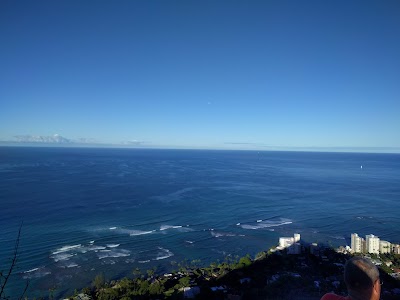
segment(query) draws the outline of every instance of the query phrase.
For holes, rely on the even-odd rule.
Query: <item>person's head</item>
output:
[[[349,295],[354,299],[365,299],[378,300],[380,297],[381,287],[381,283],[378,269],[372,262],[367,259],[360,257],[354,257],[347,261],[345,267],[344,278],[348,291]]]

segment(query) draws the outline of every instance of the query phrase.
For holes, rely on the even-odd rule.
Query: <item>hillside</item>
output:
[[[328,248],[322,248],[311,254],[309,248],[303,246],[302,255],[287,255],[286,250],[271,252],[260,252],[254,260],[247,256],[240,258],[227,257],[224,261],[218,264],[214,263],[207,267],[198,267],[195,262],[185,262],[178,264],[176,272],[155,276],[155,270],[148,270],[145,275],[138,270],[133,270],[133,277],[107,283],[102,275],[96,276],[92,286],[84,289],[68,299],[96,299],[101,300],[124,299],[181,299],[186,298],[207,299],[319,299],[327,292],[333,292],[346,295],[346,288],[342,278],[344,262],[351,256]],[[381,299],[400,299],[400,280],[387,273],[394,271],[386,267],[380,268],[381,276],[384,282]],[[382,261],[393,260],[392,268],[397,266],[400,262],[400,255],[391,255],[391,257],[381,257]]]

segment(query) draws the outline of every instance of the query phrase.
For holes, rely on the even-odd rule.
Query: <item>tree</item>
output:
[[[152,295],[158,295],[162,294],[165,290],[165,287],[158,281],[154,281],[149,287],[149,294]]]
[[[180,287],[188,287],[190,284],[190,277],[186,276],[187,277],[183,277],[179,279],[179,283]]]
[[[132,273],[133,273],[133,274],[135,278],[139,278],[141,274],[141,270],[139,268],[135,268]]]
[[[100,290],[103,286],[104,288],[105,282],[104,274],[102,273],[97,275],[92,283],[93,286],[98,290]]]
[[[18,231],[16,242],[15,242],[13,254],[10,266],[6,272],[0,271],[0,299],[9,299],[10,297],[5,295],[5,289],[7,285],[9,279],[12,273],[14,268],[16,265],[19,252],[19,245],[21,234],[22,227],[23,223],[21,223],[21,224]],[[22,300],[29,286],[29,280],[27,280],[23,291],[21,296],[18,298]]]
[[[148,269],[147,272],[148,278],[152,278],[154,275],[156,271],[156,267],[151,268],[153,269]]]
[[[138,281],[139,287],[138,291],[138,295],[147,295],[149,290],[149,285],[150,285],[148,281],[146,280],[140,280],[142,281]]]

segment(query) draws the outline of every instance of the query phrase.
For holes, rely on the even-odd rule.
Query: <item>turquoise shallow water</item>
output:
[[[279,236],[300,232],[304,241],[330,243],[335,246],[348,244],[351,231],[362,235],[373,233],[392,242],[400,242],[400,155],[393,154],[282,152],[115,149],[62,148],[25,148],[1,147],[0,152],[0,191],[1,199],[0,222],[0,258],[2,269],[7,267],[19,224],[23,220],[20,257],[8,293],[14,296],[26,277],[31,279],[30,295],[46,295],[51,287],[61,295],[90,283],[91,278],[102,271],[110,279],[130,274],[135,267],[146,269],[156,266],[160,273],[172,269],[174,261],[199,259],[205,264],[232,255],[255,254],[276,244]]]

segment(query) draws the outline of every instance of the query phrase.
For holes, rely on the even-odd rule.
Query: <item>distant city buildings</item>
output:
[[[293,237],[280,237],[279,240],[279,247],[284,248],[286,248],[295,243],[299,242],[300,240],[300,234],[296,233],[295,233]]]
[[[299,243],[301,236],[300,238],[300,234],[296,233],[292,236],[294,237],[280,237],[279,240],[279,246],[275,249],[280,250],[282,250],[286,248],[288,254],[301,254],[301,244]]]
[[[365,252],[365,240],[361,237],[359,237],[357,233],[352,233],[351,236],[351,248],[354,253],[361,253]]]
[[[373,234],[366,235],[365,239],[361,237],[356,233],[351,233],[351,247],[348,246],[344,247],[343,246],[339,247],[338,252],[345,253],[359,253],[382,254],[400,254],[400,244],[393,244],[388,241],[382,240],[377,236]],[[309,249],[310,254],[316,255],[318,256],[320,252],[320,246],[316,243],[312,243],[307,245],[306,247],[300,243],[300,234],[296,233],[291,237],[279,237],[279,244],[276,248],[272,249],[272,252],[286,249],[287,254],[300,254],[304,252],[305,248]]]
[[[366,252],[369,253],[379,254],[379,247],[380,239],[372,234],[368,235],[366,235]]]
[[[391,243],[387,241],[381,240],[379,244],[379,252],[382,253],[389,253],[393,252],[391,250]]]
[[[366,235],[366,238],[359,237],[357,233],[351,233],[351,252],[356,253],[361,253],[382,254],[389,253],[400,254],[400,245],[396,244],[392,244],[387,241],[381,240],[376,236],[372,234]]]

